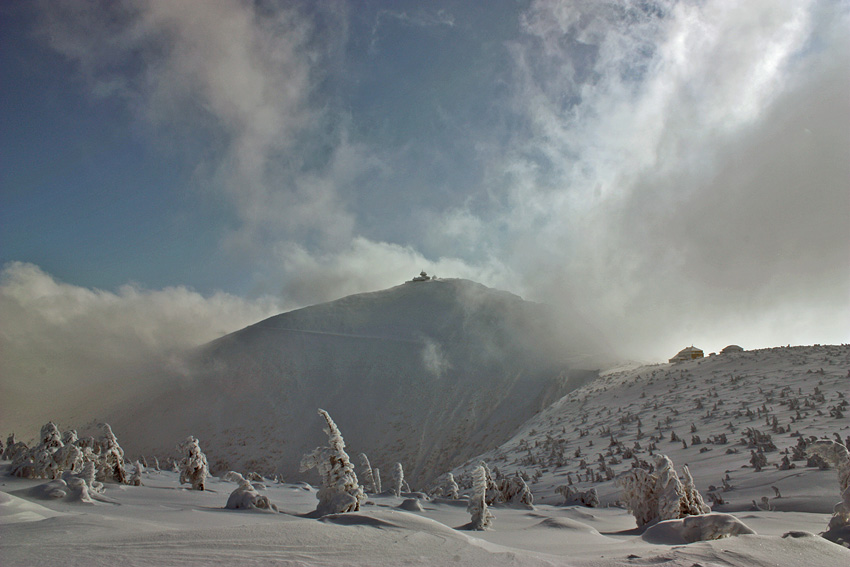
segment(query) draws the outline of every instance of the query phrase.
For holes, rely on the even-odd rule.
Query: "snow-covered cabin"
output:
[[[683,349],[672,358],[668,360],[671,363],[680,362],[695,359],[703,358],[704,354],[701,349],[697,348],[692,345],[692,346]]]
[[[732,344],[734,345],[729,345],[724,348],[721,350],[721,354],[726,354],[733,353],[742,352],[745,350],[740,346],[736,345]]]
[[[419,276],[414,277],[412,280],[414,282],[428,281],[432,279],[425,271],[421,271]]]

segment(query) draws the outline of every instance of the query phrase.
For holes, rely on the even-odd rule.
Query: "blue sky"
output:
[[[3,3],[0,7],[0,252],[3,325],[22,329],[7,335],[5,351],[23,352],[42,337],[89,332],[75,316],[92,323],[108,304],[116,328],[105,334],[130,343],[140,339],[125,318],[143,317],[150,336],[170,337],[174,315],[199,322],[181,340],[193,345],[278,311],[398,284],[422,269],[447,277],[465,277],[551,304],[563,313],[568,335],[592,327],[608,340],[604,348],[625,356],[660,359],[693,342],[710,351],[735,342],[747,347],[850,340],[850,238],[850,159],[848,2],[693,1],[291,2],[227,0],[140,0],[127,2]]]

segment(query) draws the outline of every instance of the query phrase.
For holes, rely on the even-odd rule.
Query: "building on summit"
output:
[[[701,349],[697,348],[692,345],[682,350],[669,360],[670,363],[675,363],[690,360],[696,359],[703,358],[704,354]]]

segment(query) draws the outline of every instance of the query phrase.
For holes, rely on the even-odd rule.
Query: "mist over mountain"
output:
[[[107,417],[130,453],[171,454],[176,443],[189,434],[198,436],[215,472],[227,468],[296,475],[301,456],[324,440],[317,408],[328,409],[341,429],[352,454],[366,452],[374,465],[388,473],[395,462],[401,462],[412,484],[426,481],[471,457],[506,441],[523,422],[596,374],[570,366],[584,346],[565,344],[546,306],[463,279],[436,279],[407,283],[382,291],[357,295],[275,316],[209,343],[195,351],[184,375],[159,394],[136,401]]]

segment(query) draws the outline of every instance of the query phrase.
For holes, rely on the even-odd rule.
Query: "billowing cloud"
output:
[[[96,94],[124,98],[146,128],[162,133],[159,138],[196,161],[196,185],[215,199],[225,199],[236,220],[227,242],[252,244],[273,238],[314,238],[319,244],[332,245],[348,237],[353,223],[339,193],[345,189],[338,176],[340,164],[350,164],[357,147],[345,142],[341,116],[333,112],[331,101],[317,88],[346,38],[346,19],[338,4],[324,4],[307,16],[294,7],[229,0],[173,2],[166,0],[145,0],[136,2],[48,3],[44,6],[42,32],[53,47],[80,65]]]
[[[43,32],[52,46],[79,64],[95,96],[122,98],[142,123],[196,162],[196,187],[231,214],[220,246],[247,267],[248,288],[280,297],[282,306],[304,305],[397,284],[423,269],[441,276],[466,277],[564,308],[564,325],[573,336],[588,321],[607,335],[621,354],[660,359],[691,342],[710,350],[735,342],[747,347],[813,341],[846,342],[850,315],[850,242],[846,237],[850,141],[848,11],[846,3],[831,0],[777,1],[534,1],[493,37],[459,12],[374,10],[352,42],[353,12],[343,2],[313,3],[310,8],[277,2],[140,0],[136,2],[45,3]],[[407,49],[368,49],[391,21],[411,28],[393,38]],[[421,45],[435,48],[423,58]]]
[[[349,294],[386,288],[409,280],[423,270],[434,276],[469,278],[498,288],[514,288],[518,282],[510,279],[510,272],[495,259],[486,259],[479,264],[471,265],[455,258],[428,259],[412,247],[383,242],[376,242],[357,236],[346,248],[327,254],[316,254],[297,244],[283,243],[274,248],[271,257],[282,277],[271,279],[278,282],[286,274],[286,287],[276,291],[295,304],[305,304],[335,299]],[[269,266],[264,271],[274,274],[274,266]]]
[[[279,312],[277,301],[267,297],[251,301],[220,292],[206,297],[183,286],[149,291],[128,284],[115,292],[84,288],[57,281],[32,264],[16,262],[5,265],[0,273],[0,350],[0,374],[2,378],[0,427],[36,427],[48,419],[69,419],[76,416],[96,414],[97,408],[182,375],[182,355],[189,349]]]
[[[731,341],[759,347],[801,341],[816,335],[835,342],[846,340],[850,315],[850,241],[844,236],[850,205],[847,191],[850,114],[846,98],[850,81],[850,45],[843,31],[849,23],[846,5],[830,2],[779,4],[772,2],[666,2],[644,3],[535,1],[523,20],[526,37],[514,45],[516,105],[529,125],[513,139],[515,152],[502,170],[515,246],[512,265],[538,297],[556,301],[559,295],[582,307],[625,351],[662,356],[679,344],[704,341],[709,349]]]

